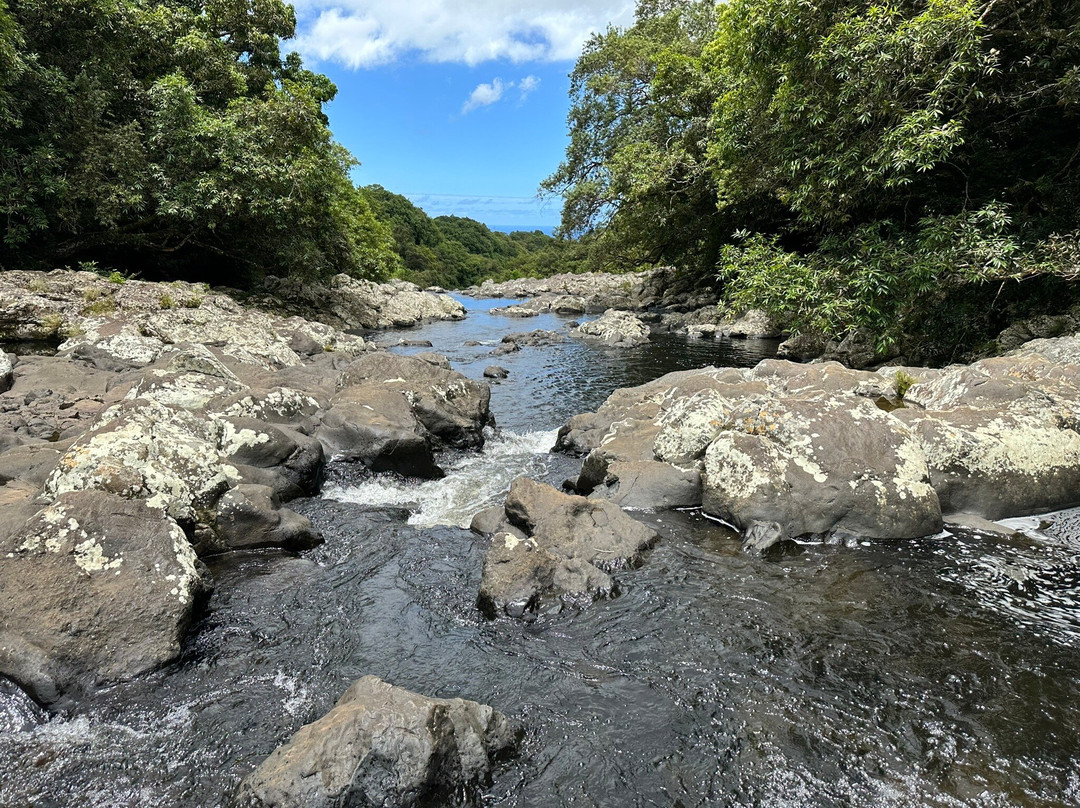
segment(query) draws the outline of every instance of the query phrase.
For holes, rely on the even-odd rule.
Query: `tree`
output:
[[[652,2],[639,4],[635,25],[624,31],[612,28],[590,39],[571,76],[570,142],[564,162],[543,184],[544,191],[565,196],[562,230],[569,235],[600,232],[598,249],[610,254],[616,263],[630,266],[645,262],[667,261],[711,267],[723,226],[718,220],[715,186],[706,158],[709,136],[709,118],[716,95],[702,62],[703,50],[715,34],[716,13],[712,2]]]
[[[322,107],[337,91],[328,79],[304,69],[295,53],[281,59],[280,41],[293,35],[296,20],[291,6],[277,0],[12,0],[9,14],[0,16],[0,41],[12,43],[21,66],[6,81],[9,113],[0,117],[0,211],[5,216],[0,258],[6,265],[100,260],[151,274],[220,277],[220,267],[234,272],[233,284],[269,272],[319,276],[341,271],[375,277],[395,266],[388,231],[347,177],[355,160],[332,139]]]

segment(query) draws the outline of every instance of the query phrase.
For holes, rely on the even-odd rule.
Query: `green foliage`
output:
[[[176,308],[176,302],[169,294],[161,294],[159,302],[160,309],[167,310]]]
[[[896,394],[899,399],[903,399],[912,385],[916,383],[916,379],[909,374],[902,370],[898,370],[894,377],[894,387]]]
[[[593,233],[592,248],[622,263],[674,260],[680,267],[720,272],[731,309],[762,308],[798,328],[839,338],[854,328],[870,330],[883,349],[909,335],[938,343],[942,357],[991,335],[1006,314],[1048,299],[1051,307],[1069,303],[1075,295],[1044,296],[1075,280],[1080,208],[1080,116],[1080,0],[827,0],[730,0],[722,4],[642,0],[633,26],[595,36],[586,46],[572,76],[571,140],[565,161],[544,187],[565,195],[564,231]]]
[[[115,312],[117,305],[115,300],[110,297],[102,297],[90,303],[82,309],[82,313],[88,315],[97,315],[110,314]]]
[[[347,177],[355,159],[332,140],[322,107],[337,92],[330,80],[304,69],[296,54],[281,58],[279,40],[293,36],[296,15],[282,0],[20,0],[0,9],[0,211],[3,215],[1,259],[6,265],[98,261],[116,266],[145,266],[154,274],[221,278],[222,268],[242,277],[229,279],[234,285],[268,272],[323,276],[342,271],[369,277],[388,274],[395,265],[389,233]]]
[[[480,222],[465,217],[440,216],[433,219],[403,196],[391,193],[380,186],[369,186],[362,189],[380,218],[387,221],[393,235],[400,263],[399,276],[422,287],[435,286],[454,289],[464,288],[489,278],[499,280],[523,277],[546,277],[556,273],[585,271],[586,251],[576,242],[551,237],[540,231],[505,233],[493,231]]]

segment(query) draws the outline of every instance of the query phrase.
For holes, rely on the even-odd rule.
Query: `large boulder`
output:
[[[548,485],[522,477],[512,483],[502,514],[483,512],[474,519],[473,530],[493,536],[485,557],[478,605],[489,618],[504,614],[514,617],[532,616],[565,601],[585,603],[617,593],[611,573],[638,565],[658,537],[654,531],[629,517],[614,503],[560,493]]]
[[[504,716],[488,706],[460,699],[433,699],[388,684],[373,676],[366,676],[353,684],[328,714],[301,729],[242,781],[236,800],[237,808],[344,808],[348,806],[398,806],[402,808],[443,804],[479,803],[479,788],[489,781],[493,762],[516,749],[521,732]]]
[[[494,423],[490,413],[490,388],[486,383],[470,380],[455,371],[414,357],[378,352],[357,359],[340,375],[339,388],[316,434],[331,456],[364,463],[374,470],[389,470],[412,476],[442,476],[433,461],[433,451],[442,448],[481,448],[484,442],[484,427]]]
[[[941,511],[922,449],[914,435],[894,418],[867,399],[820,394],[814,397],[777,399],[757,405],[735,408],[705,452],[703,509],[745,530],[756,522],[777,523],[786,537],[839,534],[884,538],[912,538],[936,533],[942,525]]]
[[[634,347],[648,342],[650,333],[649,328],[640,318],[629,312],[609,309],[599,318],[581,325],[571,331],[571,336],[597,342],[604,345],[616,347]]]
[[[415,285],[401,280],[381,284],[340,274],[326,284],[316,284],[292,278],[267,277],[265,284],[268,292],[273,295],[273,304],[310,319],[316,319],[341,329],[371,329],[412,326],[428,320],[459,320],[465,317],[465,307],[448,295],[422,291]]]
[[[16,681],[42,703],[54,703],[67,693],[76,696],[100,684],[134,677],[176,658],[198,599],[208,590],[208,582],[181,528],[161,510],[96,490],[64,494],[36,514],[16,533],[0,541],[0,672]]]

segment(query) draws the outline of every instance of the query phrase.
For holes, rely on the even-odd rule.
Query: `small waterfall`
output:
[[[529,432],[521,435],[508,431],[494,432],[481,453],[465,456],[446,469],[447,474],[443,479],[427,481],[407,480],[392,474],[381,474],[359,484],[347,486],[331,485],[324,490],[323,496],[328,499],[369,506],[405,506],[414,509],[408,523],[418,527],[442,525],[468,527],[473,515],[484,508],[496,503],[515,478],[522,475],[538,476],[546,472],[548,453],[556,442],[557,430]]]

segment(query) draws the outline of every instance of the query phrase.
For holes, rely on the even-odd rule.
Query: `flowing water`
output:
[[[323,714],[353,680],[366,673],[435,696],[460,696],[486,702],[523,721],[528,731],[520,757],[499,767],[484,802],[489,806],[1061,806],[1080,804],[1080,517],[1072,513],[1017,522],[1011,539],[961,529],[916,542],[867,542],[849,548],[811,544],[772,562],[744,556],[731,532],[693,512],[638,516],[656,527],[663,539],[640,569],[621,574],[622,596],[529,623],[484,620],[475,608],[484,542],[459,526],[523,472],[556,484],[576,471],[575,460],[545,453],[566,416],[596,407],[610,391],[685,366],[752,363],[774,345],[664,340],[621,353],[565,342],[492,359],[490,349],[507,331],[563,327],[554,315],[514,322],[484,313],[487,303],[467,301],[473,309],[465,322],[426,326],[405,336],[429,340],[471,378],[497,362],[511,375],[492,389],[499,429],[483,454],[447,457],[448,478],[420,484],[335,470],[324,497],[294,503],[323,530],[327,544],[300,557],[267,551],[212,559],[217,590],[176,665],[106,690],[71,715],[47,716],[0,680],[0,806],[224,806],[243,776],[299,726]]]

